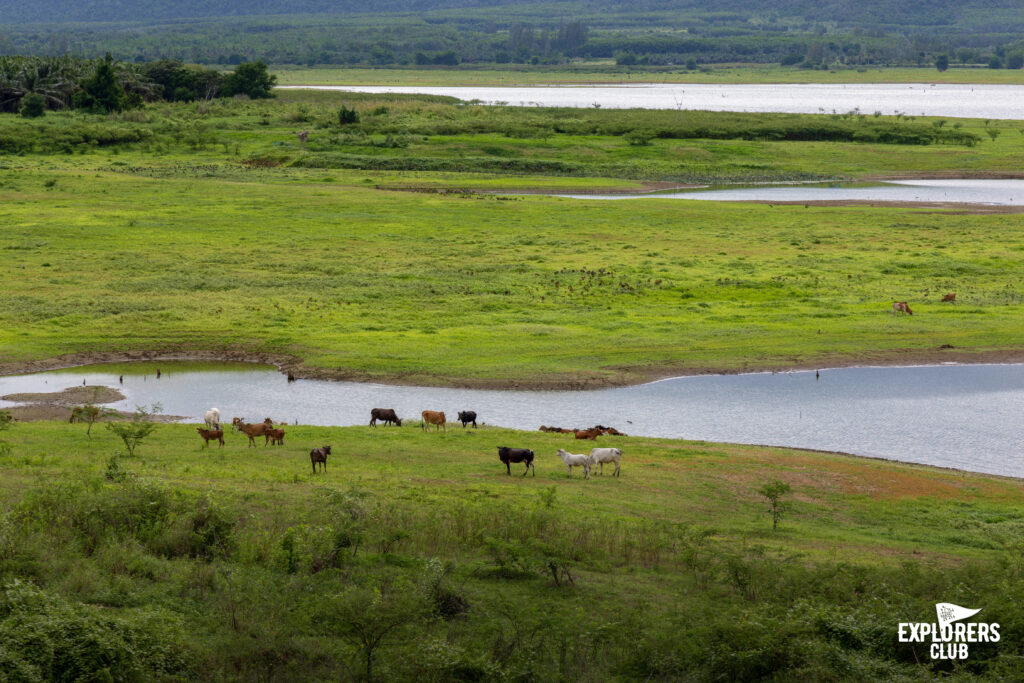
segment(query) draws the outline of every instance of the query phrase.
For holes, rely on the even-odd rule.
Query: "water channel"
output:
[[[938,84],[925,83],[905,84],[647,84],[587,86],[568,85],[516,87],[386,86],[353,86],[341,85],[281,87],[370,93],[423,94],[449,96],[468,102],[525,106],[628,108],[791,113],[845,113],[853,111],[869,115],[879,112],[886,115],[898,114],[991,119],[1024,119],[1024,85]]]
[[[784,202],[836,201],[893,202],[948,204],[971,204],[997,206],[1024,206],[1024,179],[937,179],[933,180],[900,180],[881,183],[825,183],[788,185],[730,186],[726,188],[701,188],[679,191],[630,194],[611,194],[559,195],[565,197],[581,199],[679,199],[717,201],[751,201]]]
[[[0,395],[21,392],[53,392],[87,383],[119,387],[128,399],[111,407],[130,410],[137,404],[161,403],[165,413],[188,416],[187,421],[200,422],[206,408],[217,406],[226,420],[235,415],[258,421],[269,415],[282,421],[319,425],[367,425],[371,407],[394,407],[402,418],[417,419],[423,409],[444,410],[452,420],[459,410],[474,409],[485,424],[532,430],[544,424],[571,428],[607,424],[633,435],[786,446],[838,451],[1024,478],[1024,364],[953,365],[827,369],[806,372],[692,376],[621,388],[592,391],[508,391],[432,388],[308,380],[290,382],[273,367],[242,364],[202,364],[161,361],[161,378],[155,378],[155,364],[105,366],[97,365],[26,375],[0,377]]]

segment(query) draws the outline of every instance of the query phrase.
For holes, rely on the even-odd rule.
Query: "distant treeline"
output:
[[[115,61],[109,53],[102,59],[88,59],[63,56],[58,57],[8,56],[0,57],[0,112],[20,112],[27,117],[39,116],[46,110],[73,108],[102,113],[137,108],[147,101],[188,101],[241,94],[256,98],[269,97],[276,78],[268,73],[266,65],[261,62],[239,64],[231,74],[173,60],[161,60],[149,63],[135,64]]]
[[[567,17],[563,3],[527,2],[521,5],[475,4],[472,11],[455,11],[453,2],[409,9],[420,13],[369,14],[394,10],[393,3],[368,3],[359,13],[279,14],[275,12],[327,11],[317,3],[259,4],[212,17],[215,5],[178,10],[175,16],[190,17],[187,23],[144,23],[173,11],[173,6],[142,3],[122,16],[134,23],[99,23],[8,25],[0,34],[0,54],[69,54],[93,57],[109,51],[122,60],[140,63],[166,59],[205,64],[235,64],[260,60],[268,64],[381,65],[453,66],[460,64],[559,64],[575,59],[615,59],[620,65],[702,65],[731,62],[796,64],[809,68],[880,65],[931,65],[943,53],[956,63],[1015,68],[1014,54],[1024,54],[1024,15],[1003,1],[966,0],[956,3],[939,0],[898,7],[888,0],[854,3],[734,0],[726,3],[652,1],[639,3],[599,2],[575,7]],[[260,7],[270,16],[250,17]]]

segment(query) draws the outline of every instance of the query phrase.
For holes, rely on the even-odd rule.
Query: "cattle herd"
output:
[[[585,479],[589,479],[593,466],[598,464],[602,475],[604,463],[614,464],[613,476],[619,476],[622,451],[617,448],[593,448],[589,454],[573,454],[559,448],[557,453],[567,467],[569,477],[574,467],[582,467]],[[260,423],[249,423],[239,416],[232,419],[232,428],[248,437],[249,447],[255,447],[255,437],[265,436],[265,444],[284,445],[285,423],[276,428],[270,416]],[[500,462],[506,465],[507,474],[511,475],[511,463],[525,463],[525,468],[522,477],[531,472],[536,475],[534,464],[535,454],[531,449],[501,446],[497,449]],[[220,423],[220,411],[216,408],[212,408],[204,414],[206,428],[198,427],[197,431],[207,447],[212,440],[218,441],[221,447],[225,444]],[[600,435],[627,436],[614,428],[597,425],[588,429],[568,429],[541,425],[540,431],[562,433],[573,433],[576,439],[595,440]],[[376,428],[377,422],[401,427],[402,421],[393,409],[373,408],[369,425]],[[421,412],[423,420],[421,426],[426,432],[432,424],[436,431],[446,430],[446,417],[444,411],[426,411]],[[313,472],[317,472],[317,464],[321,465],[321,471],[326,472],[327,458],[331,451],[330,444],[311,450],[310,455]],[[464,429],[469,424],[476,428],[477,413],[473,411],[459,411],[458,418]]]

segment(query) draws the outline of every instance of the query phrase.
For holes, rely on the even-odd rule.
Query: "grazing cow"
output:
[[[535,477],[534,456],[534,452],[529,449],[520,448],[498,447],[498,452],[500,461],[507,465],[507,475],[511,475],[510,463],[514,463],[525,462],[526,468],[522,476],[525,476],[532,468]]]
[[[268,429],[265,433],[265,446],[269,443],[273,443],[277,445],[283,446],[283,441],[285,433],[285,429]]]
[[[477,415],[475,411],[460,411],[458,414],[458,418],[464,428],[466,427],[466,424],[471,422],[475,428],[477,428],[476,419]]]
[[[232,429],[239,432],[239,425],[244,424],[244,417],[234,417],[232,420]]]
[[[581,466],[585,475],[585,479],[589,479],[590,470],[592,461],[589,455],[569,453],[562,449],[558,449],[558,454],[567,467],[568,474],[571,478],[573,466]]]
[[[595,440],[599,434],[599,430],[593,429],[587,430],[576,430],[574,433],[576,439],[583,440]]]
[[[909,315],[913,315],[913,313],[909,306],[906,302],[894,302],[892,305],[892,311],[894,316],[898,313],[905,313]]]
[[[943,302],[955,302],[956,297],[956,293],[948,293],[940,300]]]
[[[242,422],[237,422],[237,429],[248,437],[250,447],[255,447],[255,437],[263,435],[264,436],[273,429],[272,425],[265,422],[257,424],[249,424]]]
[[[446,418],[444,412],[430,411],[423,411],[422,414],[423,422],[422,427],[425,431],[428,429],[428,425],[435,425],[437,432],[443,427],[446,434]]]
[[[612,462],[616,465],[612,476],[619,476],[620,472],[620,461],[622,454],[621,450],[617,448],[595,448],[591,450],[590,457],[593,464],[600,464],[600,472],[603,476],[603,464],[606,462]]]
[[[322,463],[322,471],[326,472],[327,457],[331,452],[331,445],[327,445],[320,448],[313,449],[310,453],[311,461],[314,473],[318,472],[316,468],[317,463]]]
[[[89,406],[83,405],[72,408],[69,423],[82,422],[89,423],[96,420],[99,416],[100,408],[97,406]]]
[[[214,430],[220,430],[220,411],[216,408],[212,408],[206,412],[204,417],[207,429]]]
[[[378,420],[383,421],[385,425],[394,424],[400,427],[402,423],[401,419],[397,415],[394,409],[389,409],[375,408],[371,410],[371,420],[369,425],[375,427]]]
[[[223,436],[223,432],[220,428],[214,429],[205,429],[198,426],[197,431],[204,440],[204,447],[208,447],[210,440],[218,440],[221,448],[224,444]]]

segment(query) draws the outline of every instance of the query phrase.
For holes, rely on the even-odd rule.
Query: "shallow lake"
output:
[[[599,195],[558,195],[565,197],[584,199],[678,199],[720,201],[772,201],[785,202],[818,201],[868,201],[891,202],[976,204],[1000,206],[1024,206],[1024,180],[960,179],[943,180],[921,180],[891,181],[884,183],[838,183],[733,187],[727,189],[705,188],[681,191],[631,194]]]
[[[165,413],[189,416],[189,421],[200,422],[207,407],[218,406],[226,423],[235,415],[258,421],[268,416],[282,421],[321,425],[367,425],[372,407],[392,407],[404,418],[416,420],[423,409],[442,410],[453,420],[459,410],[475,409],[483,423],[532,430],[544,424],[571,428],[605,424],[634,435],[789,446],[838,451],[1024,478],[1024,364],[846,368],[804,372],[697,376],[671,379],[630,387],[584,392],[463,390],[304,380],[291,383],[271,366],[161,362],[162,378],[155,378],[155,364],[82,367],[28,375],[0,377],[0,395],[18,392],[50,392],[87,383],[119,387],[129,398],[113,407],[131,410],[138,404],[162,403]]]
[[[1024,85],[918,84],[648,84],[585,86],[480,87],[382,86],[288,86],[284,87],[374,93],[407,93],[451,96],[465,101],[518,106],[541,106],[666,109],[748,112],[813,113],[844,113],[856,110],[863,114],[881,113],[995,119],[1021,119]]]

